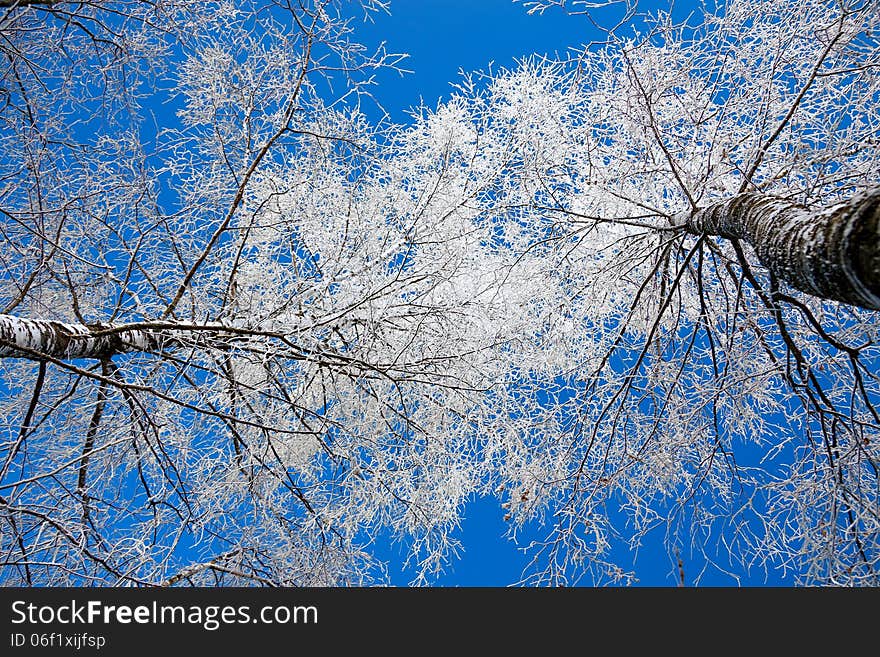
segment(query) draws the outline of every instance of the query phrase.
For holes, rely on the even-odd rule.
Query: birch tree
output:
[[[538,62],[530,73],[511,72],[508,85],[524,77],[531,80],[515,98],[522,108],[540,108],[534,99],[548,92],[557,102],[515,126],[530,133],[525,161],[542,164],[533,173],[531,204],[565,258],[560,261],[578,306],[568,305],[578,338],[600,336],[600,348],[570,360],[572,401],[556,407],[567,423],[564,475],[543,476],[522,488],[550,490],[554,527],[538,550],[544,561],[535,582],[570,582],[584,564],[599,564],[612,535],[636,545],[647,531],[665,531],[672,571],[680,554],[703,553],[707,566],[736,574],[753,567],[792,572],[794,582],[877,585],[877,354],[876,350],[878,185],[877,4],[866,2],[784,2],[730,3],[686,20],[662,14],[637,33],[618,29],[603,48],[587,50],[568,67]],[[553,151],[543,130],[566,133],[567,147]],[[632,577],[612,566],[592,569],[595,577]],[[626,530],[608,520],[619,508],[630,520]],[[591,249],[602,255],[574,263],[571,256]]]
[[[638,13],[635,3],[585,3],[589,19],[600,21],[599,9],[622,9],[598,42],[561,61],[534,57],[512,69],[463,77],[447,103],[422,108],[408,125],[371,124],[360,108],[374,96],[370,74],[401,59],[357,46],[351,17],[386,8],[381,2],[237,3],[3,3],[2,211],[0,349],[4,427],[0,456],[1,581],[29,585],[351,585],[384,581],[386,567],[375,558],[376,541],[407,542],[418,584],[454,562],[460,517],[473,495],[495,495],[512,538],[537,525],[545,537],[532,542],[524,584],[629,583],[636,575],[610,557],[615,541],[635,547],[650,533],[662,532],[670,555],[732,576],[779,568],[800,584],[876,585],[878,563],[878,394],[880,59],[877,4],[858,0],[732,0],[685,15]]]

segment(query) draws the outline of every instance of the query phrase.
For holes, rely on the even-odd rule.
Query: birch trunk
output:
[[[167,329],[135,328],[105,324],[85,325],[42,320],[25,319],[10,315],[0,315],[0,357],[17,357],[38,359],[42,356],[63,360],[80,358],[93,359],[107,358],[115,354],[137,351],[160,351],[171,343],[176,341]]]
[[[698,211],[681,222],[692,233],[741,239],[751,244],[762,264],[780,279],[800,290],[816,296],[880,311],[880,187],[833,206],[816,211],[783,199],[755,193],[747,193]]]

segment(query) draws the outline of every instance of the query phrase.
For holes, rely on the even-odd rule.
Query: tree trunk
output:
[[[816,296],[880,311],[880,187],[850,200],[816,211],[780,198],[754,193],[747,193],[698,211],[676,222],[698,235],[706,234],[744,240],[753,247],[762,265],[779,278],[795,288]]]
[[[176,342],[164,329],[127,328],[103,324],[83,325],[41,320],[25,319],[10,315],[0,314],[0,357],[17,357],[38,359],[43,356],[61,360],[80,358],[101,359],[120,353],[135,351],[159,351],[171,341]]]
[[[53,6],[51,5],[60,4],[61,0],[0,0],[0,8],[11,7],[18,7],[34,5]]]

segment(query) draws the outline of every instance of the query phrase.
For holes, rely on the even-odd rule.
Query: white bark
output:
[[[684,224],[690,232],[740,239],[751,244],[762,264],[780,279],[800,290],[816,296],[876,310],[880,309],[880,189],[875,189],[844,202],[816,211],[780,198],[753,193],[743,194],[701,210],[686,218]]]
[[[0,315],[0,357],[19,357],[39,359],[41,355],[62,360],[80,358],[102,359],[119,353],[135,351],[158,351],[175,339],[164,329],[125,328],[108,324],[85,325],[43,320],[25,319],[10,315]]]

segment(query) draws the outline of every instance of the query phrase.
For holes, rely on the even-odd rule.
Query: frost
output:
[[[65,22],[49,7],[11,7],[3,18],[8,50],[0,140],[2,180],[0,395],[3,583],[18,585],[346,585],[384,581],[370,552],[378,536],[407,544],[416,583],[428,583],[455,558],[462,514],[475,496],[497,495],[499,516],[534,559],[524,584],[632,583],[628,564],[611,563],[660,534],[669,552],[735,575],[793,567],[798,584],[876,585],[879,561],[876,493],[880,398],[876,272],[877,44],[879,14],[864,4],[813,0],[732,0],[716,13],[703,7],[680,25],[675,14],[641,15],[561,60],[532,56],[507,69],[465,76],[449,101],[420,108],[407,125],[371,124],[362,110],[377,97],[375,71],[399,66],[395,55],[363,49],[335,3],[209,2],[140,3],[71,3]],[[567,4],[594,13],[605,0]],[[530,2],[535,11],[562,2]]]

